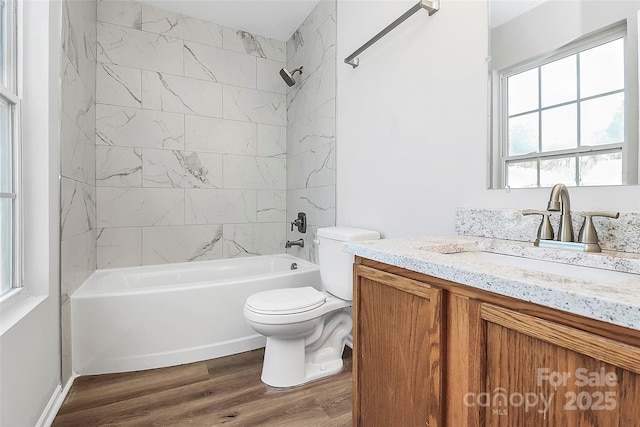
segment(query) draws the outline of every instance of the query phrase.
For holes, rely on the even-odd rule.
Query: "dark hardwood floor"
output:
[[[340,374],[299,387],[284,389],[278,389],[267,386],[260,381],[263,353],[262,349],[221,358],[172,367],[144,371],[79,377],[75,380],[52,426],[184,426],[258,426],[327,427],[351,425],[351,349],[345,348],[345,370]]]

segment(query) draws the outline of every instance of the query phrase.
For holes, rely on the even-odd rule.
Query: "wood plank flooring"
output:
[[[284,389],[278,389],[267,386],[260,381],[262,362],[264,353],[262,349],[221,358],[172,367],[144,371],[79,377],[75,381],[53,423],[53,427],[92,426],[219,426],[337,427],[351,425],[351,349],[345,348],[345,370],[340,374],[299,387]]]

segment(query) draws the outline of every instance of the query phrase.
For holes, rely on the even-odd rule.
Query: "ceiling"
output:
[[[489,0],[489,26],[493,28],[509,20],[534,8],[549,0]]]
[[[145,3],[186,15],[196,17],[227,26],[282,41],[287,41],[320,0],[139,0]],[[520,14],[529,10],[548,0],[489,0],[489,21],[492,28],[505,22]]]
[[[190,16],[206,20],[230,27],[281,41],[287,41],[320,0],[140,0],[144,3]]]

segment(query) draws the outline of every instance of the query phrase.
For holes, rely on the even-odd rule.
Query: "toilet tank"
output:
[[[345,227],[329,227],[327,228],[318,228],[317,233],[319,244],[319,260],[322,284],[325,290],[333,295],[345,300],[352,300],[353,296],[353,268],[354,256],[343,251],[342,248],[345,242],[379,239],[380,235],[378,232],[369,230]]]

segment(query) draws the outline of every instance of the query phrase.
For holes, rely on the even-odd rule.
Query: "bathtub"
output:
[[[100,270],[95,271],[71,297],[72,347],[72,359],[74,372],[79,375],[109,373],[148,369],[187,363],[219,357],[263,347],[267,339],[249,327],[243,316],[243,306],[248,296],[259,291],[289,287],[312,286],[321,289],[319,266],[289,255],[271,255],[231,259]]]

